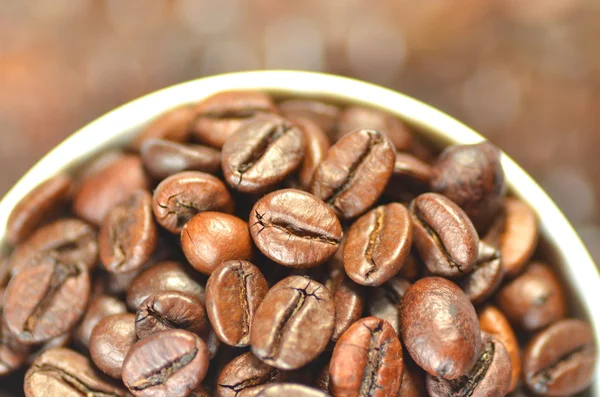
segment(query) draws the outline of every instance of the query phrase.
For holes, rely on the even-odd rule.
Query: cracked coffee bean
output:
[[[136,330],[136,319],[135,315],[128,313],[122,313],[108,316],[99,321],[93,330],[90,338],[89,349],[91,358],[95,365],[104,373],[116,379],[120,379],[122,374],[123,362],[127,354],[133,345],[137,341]]]
[[[218,378],[216,392],[216,397],[255,397],[270,384],[278,382],[285,382],[290,375],[273,367],[266,364],[250,352],[247,352],[235,358],[224,367]]]

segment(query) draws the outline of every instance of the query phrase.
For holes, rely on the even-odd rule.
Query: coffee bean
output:
[[[394,396],[398,393],[403,371],[403,362],[402,347],[397,335],[389,323],[384,320],[374,317],[367,317],[353,324],[341,337],[336,344],[330,363],[330,388],[334,396],[371,396],[375,397]]]
[[[479,251],[479,255],[476,263],[471,273],[463,277],[459,282],[460,287],[474,304],[480,304],[493,294],[500,284],[504,275],[504,269],[501,255],[499,251],[481,241],[480,240]]]
[[[95,365],[104,373],[116,379],[120,379],[122,374],[123,362],[127,354],[133,345],[137,341],[136,330],[136,319],[135,315],[128,313],[122,313],[108,316],[99,321],[93,330],[90,338],[89,349],[91,358]]]
[[[400,333],[400,307],[402,298],[407,289],[411,287],[411,283],[404,279],[396,277],[390,280],[379,288],[373,289],[368,302],[368,313],[372,316],[380,318],[388,322],[399,335]]]
[[[413,243],[413,246],[410,251],[403,265],[397,274],[398,277],[403,278],[409,281],[413,281],[417,279],[424,268],[425,270],[425,266],[417,253]],[[414,240],[414,233],[413,238]]]
[[[89,347],[89,341],[93,330],[100,320],[110,315],[126,313],[127,309],[125,303],[113,297],[105,295],[100,295],[93,299],[86,312],[81,322],[75,330],[74,333],[74,337],[79,344],[84,347]]]
[[[401,309],[401,327],[402,339],[406,348],[415,362],[431,375],[448,379],[456,379],[467,374],[476,362],[481,350],[481,336],[478,319],[473,306],[459,287],[455,284],[445,279],[437,277],[426,277],[419,280],[407,290],[402,298]]]
[[[179,234],[187,222],[197,214],[204,211],[218,211],[232,213],[235,207],[230,194],[221,180],[209,174],[196,171],[186,171],[171,176],[161,182],[154,192],[153,209],[157,222],[172,233]]]
[[[320,283],[300,276],[291,276],[279,282],[269,290],[256,312],[252,323],[250,339],[253,353],[267,364],[287,370],[300,368],[316,358],[325,348],[333,333],[335,310],[331,292]]]
[[[464,212],[454,203],[449,199],[441,195],[433,193],[426,193],[417,197],[410,205],[410,209],[413,220],[414,230],[414,242],[417,249],[428,270],[433,274],[449,277],[456,277],[469,273],[477,261],[479,240],[477,233],[471,222]]]
[[[222,166],[224,177],[228,184],[238,191],[249,193],[255,193],[262,192],[276,185],[299,167],[303,155],[305,139],[301,129],[284,119],[274,115],[253,118],[242,125],[227,141],[223,146],[222,153]]]
[[[184,142],[188,140],[191,130],[191,126],[196,114],[193,107],[185,105],[168,111],[162,114],[145,127],[139,135],[132,141],[131,148],[136,151],[140,150],[144,142],[150,139],[160,139],[177,142]]]
[[[427,396],[427,393],[425,385],[425,374],[423,370],[415,364],[408,354],[405,351],[403,355],[404,368],[401,385],[397,397],[418,397]]]
[[[278,384],[273,384],[266,387],[259,393],[257,397],[276,397],[284,395],[288,397],[327,397],[330,395],[322,391],[300,384],[288,383],[280,383]]]
[[[344,264],[346,272],[352,280],[362,285],[371,286],[379,286],[398,273],[410,251],[412,240],[412,223],[409,212],[401,203],[393,203],[377,207],[361,217],[350,227],[344,249]]]
[[[251,212],[249,221],[251,235],[260,251],[270,259],[282,265],[297,268],[304,268],[316,266],[324,262],[337,251],[342,235],[342,228],[334,212],[316,197],[308,193],[292,189],[284,189],[266,195],[256,203]]]
[[[557,275],[548,265],[536,262],[531,264],[527,270],[520,276],[502,287],[498,292],[496,296],[497,305],[507,317],[511,323],[527,331],[535,331],[555,322],[566,315],[566,306],[565,293]]]
[[[30,350],[29,346],[21,343],[14,337],[2,319],[3,311],[0,307],[0,377],[7,375],[19,369],[26,361]]]
[[[219,376],[217,385],[216,394],[217,397],[255,397],[271,383],[286,381],[286,374],[273,367],[266,364],[251,353],[247,352],[237,357],[225,366]]]
[[[528,388],[539,396],[568,396],[576,394],[589,387],[592,382],[596,360],[596,350],[593,331],[584,321],[573,319],[566,319],[556,323],[535,335],[529,342],[524,352],[523,363],[524,381]]]
[[[346,135],[329,149],[327,156],[321,163],[314,173],[310,188],[310,192],[325,202],[333,208],[337,215],[347,219],[355,217],[366,211],[381,195],[394,169],[395,153],[393,145],[386,136],[375,130],[360,129]]]
[[[250,260],[252,256],[252,240],[250,236],[248,225],[245,221],[232,215],[216,212],[202,212],[193,217],[184,227],[181,234],[181,245],[188,262],[198,271],[209,276],[223,261],[234,260]]]
[[[321,128],[308,119],[294,116],[289,119],[300,129],[303,134],[305,143],[304,156],[298,171],[298,181],[300,189],[307,190],[309,187],[316,169],[326,156],[330,146],[328,138]]]
[[[328,361],[319,372],[315,381],[314,382],[314,386],[318,389],[327,392],[329,392],[330,388],[330,376],[329,372],[330,366],[330,362]]]
[[[60,335],[49,340],[41,344],[33,346],[27,359],[27,365],[29,366],[41,355],[45,353],[45,352],[54,348],[61,348],[68,347],[72,342],[72,332],[67,332],[67,333]]]
[[[212,395],[209,390],[205,387],[201,385],[200,385],[187,396],[190,397],[211,397]]]
[[[416,157],[407,153],[397,153],[393,173],[384,191],[384,195],[403,202],[410,201],[418,195],[424,193],[429,190],[430,183],[433,173],[432,167],[428,164],[420,160]]]
[[[301,118],[309,120],[320,128],[326,135],[330,141],[334,142],[338,118],[340,113],[340,109],[334,105],[319,101],[314,100],[294,99],[290,99],[280,103],[279,108],[283,116],[288,119],[295,118]]]

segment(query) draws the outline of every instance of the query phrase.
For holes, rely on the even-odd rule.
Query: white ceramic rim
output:
[[[360,103],[383,109],[396,115],[418,129],[428,141],[467,144],[480,142],[485,139],[473,130],[437,109],[407,96],[379,86],[349,78],[318,73],[294,71],[257,71],[233,73],[208,77],[176,85],[150,94],[119,107],[90,123],[72,135],[45,156],[21,178],[0,202],[0,244],[4,242],[6,224],[9,214],[19,200],[40,183],[61,172],[72,168],[82,161],[107,148],[125,144],[147,123],[161,113],[176,106],[196,102],[214,93],[227,90],[262,90],[290,96],[327,97],[343,102]],[[502,162],[511,191],[532,206],[538,215],[541,231],[545,238],[558,252],[559,267],[567,283],[572,285],[585,313],[595,329],[597,342],[600,328],[600,305],[594,305],[600,285],[600,274],[592,259],[578,236],[563,214],[534,180],[504,153]],[[593,390],[593,395],[600,395],[600,387],[596,381]],[[596,380],[600,378],[600,365],[596,371]]]

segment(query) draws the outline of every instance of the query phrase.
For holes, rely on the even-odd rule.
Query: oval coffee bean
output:
[[[418,195],[424,193],[429,190],[429,186],[433,173],[432,167],[411,154],[403,153],[397,153],[396,156],[393,174],[385,189],[384,195],[403,202],[410,201]]]
[[[432,274],[450,277],[460,276],[469,273],[476,263],[478,255],[479,238],[473,225],[465,213],[454,203],[449,199],[439,194],[431,193],[425,193],[414,199],[410,205],[414,228],[414,243],[424,263]]]
[[[526,331],[535,331],[555,322],[566,315],[566,304],[565,293],[557,275],[548,265],[540,263],[532,263],[524,273],[501,288],[496,295],[496,301],[499,308],[513,324]]]
[[[407,290],[402,298],[401,311],[401,334],[406,348],[415,362],[431,375],[448,379],[455,379],[465,375],[469,372],[477,360],[481,347],[481,334],[478,320],[474,307],[459,287],[450,281],[437,277],[426,277],[419,280]]]
[[[196,114],[193,107],[185,105],[168,111],[160,115],[147,126],[143,130],[133,141],[131,146],[134,151],[139,151],[145,141],[152,139],[160,139],[177,142],[186,142],[190,136],[191,126]]]
[[[307,119],[318,126],[328,136],[331,141],[335,140],[335,132],[340,111],[340,109],[334,105],[314,100],[295,99],[291,99],[280,103],[279,108],[283,116],[289,119],[294,118],[302,118]]]
[[[84,356],[72,350],[65,348],[55,348],[45,352],[36,359],[25,375],[24,388],[26,397],[44,397],[53,396],[70,397],[95,396],[126,397],[126,391],[108,381],[96,371],[93,364]]]
[[[207,348],[197,335],[183,330],[168,330],[157,333],[137,342],[130,350],[123,364],[123,383],[135,397],[151,397],[158,396],[185,397],[201,383],[207,372],[209,361]]]
[[[400,335],[400,308],[402,298],[407,289],[411,287],[411,283],[401,278],[395,277],[390,280],[378,288],[373,289],[369,298],[368,309],[369,315],[377,317],[387,321],[394,329]]]
[[[334,212],[316,197],[308,193],[292,189],[285,189],[270,193],[259,200],[252,209],[249,222],[251,235],[260,251],[270,259],[282,265],[297,268],[305,268],[317,266],[332,256],[338,249],[342,235],[342,229],[339,221]]]
[[[157,222],[172,233],[179,234],[187,222],[197,214],[204,211],[216,211],[232,213],[234,209],[234,204],[230,194],[221,180],[209,174],[196,171],[186,171],[171,176],[161,182],[154,192],[153,209]]]
[[[123,363],[125,357],[133,345],[137,341],[136,332],[136,318],[134,314],[127,313],[108,316],[100,320],[92,332],[89,345],[90,356],[95,365],[104,373],[116,379],[121,379]]]
[[[251,329],[251,343],[253,353],[267,364],[287,370],[300,368],[314,359],[324,350],[332,336],[335,320],[335,310],[331,292],[320,283],[301,276],[291,276],[281,281],[270,289],[255,313]]]
[[[208,316],[216,334],[222,342],[232,346],[242,347],[249,345],[251,324],[258,307],[263,300],[269,288],[264,277],[258,268],[249,262],[235,260],[225,262],[213,272],[206,285],[206,308]]]
[[[339,339],[334,349],[330,364],[330,388],[334,396],[379,397],[394,396],[398,393],[404,367],[401,343],[391,325],[384,320],[374,317],[367,317],[353,324]]]
[[[501,255],[499,251],[481,241],[480,240],[479,251],[479,256],[474,268],[470,273],[459,280],[459,284],[465,293],[474,304],[480,304],[493,294],[500,284],[504,275],[504,269]]]
[[[298,171],[298,178],[299,186],[304,190],[308,190],[314,174],[315,170],[326,156],[329,149],[330,145],[327,135],[314,123],[307,119],[299,117],[294,117],[290,119],[303,133],[305,143],[304,156]]]
[[[100,320],[111,315],[126,313],[127,309],[125,303],[111,296],[105,295],[101,295],[93,299],[86,312],[81,322],[74,332],[74,338],[83,347],[89,348],[89,341],[93,330]]]
[[[375,203],[382,193],[393,172],[395,157],[395,150],[393,145],[385,135],[375,130],[362,129],[350,133],[345,136],[329,149],[327,156],[321,163],[314,173],[310,188],[310,192],[325,202],[333,208],[337,215],[346,219],[356,217],[364,212]]]
[[[111,209],[108,213],[101,227],[98,240],[100,257],[105,269],[110,272],[117,273],[126,273],[139,269],[149,261],[157,245],[158,234],[152,211],[152,196],[147,191],[139,190],[134,193],[123,202]]]
[[[19,342],[12,334],[2,319],[3,310],[0,307],[0,377],[12,373],[21,367],[27,360],[30,349],[30,347]]]
[[[474,366],[467,375],[454,380],[448,380],[441,378],[437,378],[430,375],[427,378],[427,389],[431,397],[461,396],[480,397],[503,397],[508,393],[511,379],[511,363],[510,358],[503,344],[499,341],[487,334],[483,333],[482,338],[483,347],[479,358]]]
[[[264,363],[250,352],[247,352],[237,357],[225,366],[221,372],[218,379],[216,393],[216,397],[255,397],[268,385],[275,382],[282,382],[286,380],[286,374]]]
[[[413,236],[412,231],[412,223],[409,212],[401,203],[391,203],[376,208],[359,218],[349,229],[344,249],[344,266],[347,274],[354,281],[362,285],[371,286],[380,286],[398,273],[410,251]]]
[[[330,395],[322,391],[300,384],[288,383],[280,383],[278,384],[273,384],[266,387],[259,393],[257,397],[277,397],[281,396],[292,397],[327,397]]]
[[[534,336],[529,342],[524,352],[523,363],[524,381],[528,388],[540,396],[568,396],[576,394],[589,387],[592,382],[596,361],[597,350],[594,341],[594,335],[590,326],[581,320],[571,319],[566,319],[552,325]]]

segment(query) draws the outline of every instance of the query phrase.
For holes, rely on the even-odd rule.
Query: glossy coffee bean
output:
[[[183,142],[187,141],[190,135],[192,123],[195,117],[195,112],[193,107],[185,105],[168,111],[159,116],[148,125],[142,131],[133,141],[130,147],[138,152],[146,141],[152,139],[160,139],[177,142]]]
[[[375,130],[360,129],[346,135],[329,149],[327,156],[321,163],[314,173],[310,188],[310,192],[331,206],[338,216],[348,219],[358,216],[367,210],[379,198],[392,174],[394,168],[395,154],[394,146],[385,135]]]
[[[464,376],[454,380],[449,380],[441,378],[437,378],[430,375],[427,378],[427,389],[431,397],[461,396],[484,397],[503,397],[508,393],[511,379],[511,370],[512,370],[510,358],[504,346],[500,341],[483,332],[482,339],[483,346],[480,356],[472,369]]]
[[[459,280],[459,284],[465,293],[474,304],[479,304],[483,302],[493,294],[500,284],[504,276],[504,269],[502,259],[500,252],[491,246],[480,241],[479,250],[479,255],[476,264],[470,273]]]
[[[157,396],[185,397],[201,383],[206,374],[209,362],[207,348],[197,335],[183,330],[168,330],[159,332],[137,342],[130,350],[123,364],[123,383],[135,397]]]
[[[3,311],[0,307],[0,377],[7,375],[19,369],[27,360],[30,349],[30,347],[19,342],[12,334],[2,319]]]
[[[371,396],[375,397],[394,396],[398,393],[404,367],[403,362],[402,347],[397,335],[389,323],[376,317],[367,317],[353,324],[339,339],[334,349],[330,364],[330,388],[333,396]]]
[[[325,348],[333,333],[335,313],[333,298],[330,291],[321,284],[317,282],[301,276],[291,276],[279,282],[269,290],[256,312],[252,323],[250,339],[253,353],[267,364],[287,370],[300,368],[316,358]]]
[[[228,345],[241,347],[250,345],[250,330],[256,311],[263,300],[268,290],[267,282],[258,268],[249,262],[239,260],[225,261],[213,272],[206,285],[206,308],[210,322],[220,340]]]
[[[250,352],[238,356],[224,367],[219,376],[217,384],[216,393],[216,397],[255,397],[270,384],[277,382],[281,382],[286,380],[286,374],[279,370],[266,364]]]
[[[409,212],[402,204],[392,203],[377,207],[355,221],[349,230],[344,248],[344,265],[346,272],[352,280],[362,285],[371,286],[377,286],[381,285],[398,273],[410,251],[413,237],[413,227]]]
[[[137,341],[136,330],[136,319],[135,315],[128,313],[122,313],[108,316],[100,320],[92,332],[89,345],[90,355],[96,367],[106,374],[116,379],[120,379],[122,372],[123,362],[127,354],[133,345]]]
[[[587,388],[592,383],[597,353],[593,332],[589,325],[580,320],[572,319],[566,319],[556,323],[535,335],[529,342],[524,352],[523,359],[523,372],[524,382],[531,391],[540,396],[568,396],[576,394]]]
[[[6,235],[9,242],[14,245],[25,240],[46,217],[60,208],[66,201],[72,185],[72,180],[68,175],[60,174],[47,180],[34,189],[21,199],[12,211],[8,219],[6,227]]]
[[[298,182],[300,187],[304,190],[308,190],[316,169],[326,156],[330,146],[329,140],[327,136],[320,127],[308,119],[299,117],[293,117],[289,119],[300,129],[303,134],[305,143],[304,156],[298,170]]]
[[[160,139],[148,139],[143,142],[140,151],[144,165],[150,176],[156,179],[161,180],[166,178],[174,174],[185,171],[200,171],[215,174],[220,170],[220,166],[221,152],[213,148],[201,145],[184,144]]]
[[[407,289],[411,287],[411,283],[404,279],[396,277],[390,280],[378,288],[372,290],[368,302],[368,311],[369,315],[377,317],[387,321],[394,329],[400,335],[400,309],[402,298]]]
[[[157,222],[172,233],[179,234],[187,222],[197,214],[204,211],[216,211],[232,213],[234,209],[234,204],[230,194],[221,180],[209,174],[196,171],[186,171],[171,176],[161,182],[154,192],[153,209]]]
[[[324,262],[337,251],[342,235],[342,229],[339,221],[334,212],[316,197],[308,193],[292,189],[284,189],[269,194],[260,199],[254,206],[251,212],[249,221],[251,235],[256,245],[262,253],[270,259],[282,265],[297,268],[306,268],[316,266]]]
[[[195,111],[197,116],[192,126],[192,134],[195,139],[200,142],[217,148],[221,148],[230,136],[234,134],[239,127],[247,120],[259,114],[266,113],[275,113],[277,110],[270,97],[264,93],[248,91],[231,91],[218,93],[207,98],[195,106]]]
[[[252,256],[253,241],[250,236],[248,224],[240,218],[224,213],[207,211],[198,214],[191,219],[184,227],[181,234],[181,246],[188,261],[197,271],[209,275],[224,261],[233,260],[250,260]]]
[[[90,294],[90,277],[87,269],[83,263],[73,264],[66,264],[51,256],[46,256],[35,264],[27,267],[12,278],[6,290],[5,297],[4,319],[10,330],[19,341],[28,344],[34,344],[47,341],[54,337],[61,335],[72,329],[86,309]]]
[[[426,277],[419,280],[407,290],[402,298],[401,309],[401,329],[402,339],[406,348],[415,362],[431,375],[448,379],[456,379],[467,374],[476,362],[481,350],[481,336],[478,319],[474,307],[466,296],[458,286],[450,281],[437,277]]]
[[[433,274],[448,277],[455,277],[467,274],[473,269],[478,257],[479,239],[476,231],[466,214],[454,203],[449,199],[441,195],[433,193],[425,193],[414,199],[410,205],[411,214],[413,218],[414,234],[414,244],[428,270]]]
[[[329,140],[334,141],[338,118],[340,113],[340,109],[334,105],[323,102],[313,100],[295,99],[290,99],[279,103],[279,109],[282,115],[288,119],[297,118],[303,118],[309,120],[320,128],[325,133]]]
[[[277,397],[281,396],[292,397],[328,397],[328,394],[320,390],[309,387],[304,385],[291,383],[281,383],[277,384],[273,384],[266,387],[259,393],[257,397]]]
[[[411,154],[398,152],[396,156],[393,173],[384,191],[384,195],[403,202],[412,200],[416,196],[429,190],[430,181],[432,177],[433,173],[432,167]]]
[[[247,193],[257,193],[262,192],[276,185],[298,168],[303,156],[305,140],[304,135],[300,129],[283,118],[273,115],[256,117],[245,123],[227,140],[222,149],[222,168],[224,177],[228,184],[235,189]]]
[[[111,315],[126,313],[127,309],[125,303],[111,296],[105,295],[101,295],[94,298],[91,302],[81,322],[74,331],[74,339],[83,347],[89,347],[89,341],[93,330],[100,320]]]
[[[39,397],[58,396],[65,397],[98,396],[125,397],[126,391],[114,384],[100,374],[94,367],[90,360],[75,351],[65,348],[55,348],[45,352],[36,359],[25,375],[24,388],[26,397]]]
[[[557,275],[548,265],[537,262],[531,264],[523,274],[501,288],[496,295],[496,301],[499,308],[507,317],[511,323],[526,331],[535,331],[553,323],[566,316],[566,306],[565,293]]]

